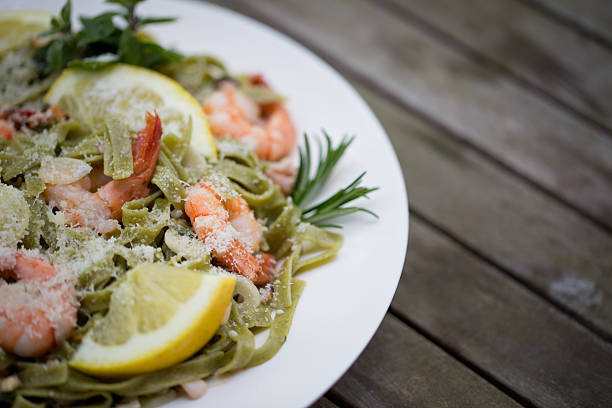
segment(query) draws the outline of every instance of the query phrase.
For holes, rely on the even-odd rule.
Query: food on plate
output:
[[[88,331],[70,362],[71,366],[83,372],[102,377],[127,377],[169,367],[186,359],[204,346],[212,337],[222,321],[231,301],[236,279],[229,274],[206,274],[184,268],[169,266],[158,263],[143,263],[128,271],[123,282],[111,296],[108,312],[100,324]]]
[[[261,75],[232,75],[219,60],[208,56],[184,56],[158,45],[139,30],[146,23],[172,21],[166,18],[139,18],[135,12],[136,0],[116,0],[120,10],[83,18],[81,31],[72,31],[69,1],[45,32],[36,13],[10,12],[0,16],[20,32],[19,40],[2,47],[0,69],[4,76],[0,96],[0,403],[20,407],[44,405],[111,406],[118,404],[157,405],[183,394],[193,399],[204,395],[207,378],[259,365],[273,357],[285,341],[297,303],[305,284],[294,275],[332,259],[341,247],[342,235],[329,231],[337,217],[369,210],[347,204],[376,189],[360,186],[364,174],[325,200],[317,197],[353,138],[345,138],[335,147],[327,134],[315,160],[307,136],[299,153],[299,167],[291,159],[296,149],[296,127],[282,99]],[[267,338],[257,347],[254,335],[267,331]],[[113,16],[123,16],[125,24],[116,25]]]

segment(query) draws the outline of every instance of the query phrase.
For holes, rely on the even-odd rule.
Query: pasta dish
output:
[[[376,189],[360,186],[363,172],[345,188],[324,200],[318,195],[353,138],[345,137],[336,147],[327,135],[318,144],[319,157],[314,158],[309,137],[298,151],[296,129],[283,98],[262,74],[233,74],[216,58],[204,55],[185,56],[160,46],[140,28],[146,24],[170,21],[166,18],[143,18],[134,14],[138,1],[114,0],[119,10],[81,19],[83,26],[79,32],[70,26],[70,1],[57,16],[7,12],[0,24],[12,24],[11,38],[22,32],[21,41],[0,41],[0,367],[0,404],[22,407],[70,405],[104,407],[119,405],[153,408],[182,395],[197,399],[205,393],[207,378],[259,365],[274,357],[286,339],[304,283],[296,274],[331,260],[342,246],[342,236],[334,231],[336,217],[369,210],[346,205]],[[257,348],[255,335],[262,332],[268,337]],[[118,15],[126,19],[123,25],[116,22]]]

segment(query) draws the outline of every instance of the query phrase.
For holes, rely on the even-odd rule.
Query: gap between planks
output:
[[[601,407],[612,395],[610,371],[612,364],[612,348],[568,318],[557,312],[552,306],[505,277],[442,234],[415,217],[411,230],[413,250],[409,251],[402,278],[392,304],[392,310],[403,320],[413,323],[424,331],[428,337],[450,353],[457,354],[541,408],[574,407]]]
[[[576,19],[571,18],[559,11],[554,9],[548,5],[536,0],[519,0],[544,15],[555,20],[597,43],[612,50],[612,40],[592,28],[587,26],[583,23]]]
[[[451,231],[438,224],[420,211],[411,203],[411,216],[418,219],[426,225],[444,235],[456,244],[481,261],[497,270],[502,274],[519,285],[532,293],[542,300],[554,306],[557,311],[575,321],[605,342],[612,344],[612,334],[605,331],[550,296],[548,294],[513,272],[479,250],[463,240]]]
[[[538,287],[484,253],[459,236],[449,229],[444,227],[420,211],[419,206],[413,201],[411,205],[411,216],[417,218],[435,230],[443,234],[478,259],[491,266],[508,278],[551,305],[562,314],[572,319],[605,342],[612,344],[612,335],[552,297]],[[358,83],[390,102],[424,120],[445,135],[449,133],[448,129],[434,121],[428,120],[426,115],[421,115],[403,104],[401,100],[397,100],[394,96],[382,91],[373,83],[366,78],[361,78]],[[499,163],[496,159],[474,147],[471,142],[458,138],[459,142],[473,150],[486,160],[493,162],[528,184],[537,187],[531,180],[513,172],[512,169],[507,169],[503,163]],[[565,203],[561,197],[557,199],[571,209],[579,213],[570,203]],[[590,220],[597,226],[609,232],[607,226],[598,224],[595,220]],[[547,193],[553,198],[558,198],[552,193]]]
[[[498,380],[486,370],[482,369],[463,356],[453,348],[438,339],[433,335],[411,319],[395,309],[393,305],[391,305],[388,312],[401,321],[409,327],[434,344],[468,369],[476,374],[513,400],[518,404],[528,408],[538,408],[533,402],[519,394],[511,388],[504,384]],[[426,224],[428,223],[423,220]]]
[[[545,86],[537,84],[526,77],[517,72],[511,67],[502,64],[480,51],[452,35],[440,29],[425,19],[415,14],[407,8],[397,4],[395,0],[367,0],[378,5],[379,5],[409,22],[440,42],[460,52],[476,63],[482,65],[491,70],[495,70],[509,78],[515,81],[515,83],[559,107],[577,118],[598,129],[605,135],[612,138],[612,128],[601,121],[583,112],[554,94],[546,90]]]
[[[368,77],[358,72],[354,71],[349,67],[331,57],[326,55],[324,51],[318,50],[314,47],[312,47],[332,65],[340,70],[345,75],[349,78],[358,82],[366,87],[382,96],[389,101],[401,107],[406,111],[423,120],[433,127],[469,148],[486,160],[493,163],[508,173],[524,182],[536,190],[540,192],[565,206],[578,214],[593,225],[612,235],[612,227],[607,225],[598,217],[594,216],[577,206],[548,187],[532,179],[527,175],[503,161],[494,154],[482,148],[472,141],[440,122],[434,117],[417,107],[412,105],[396,95]]]
[[[520,408],[522,406],[505,394],[392,314],[387,313],[381,323],[380,327],[360,356],[342,378],[336,383],[328,394],[336,396],[338,401],[358,408],[385,407],[437,408],[441,406],[452,406]]]

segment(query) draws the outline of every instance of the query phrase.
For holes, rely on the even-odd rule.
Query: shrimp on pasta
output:
[[[191,222],[198,238],[211,247],[214,259],[222,266],[249,279],[258,286],[268,283],[273,276],[275,263],[271,255],[267,254],[253,255],[258,249],[262,238],[262,227],[257,221],[245,200],[239,197],[224,199],[218,194],[210,183],[203,180],[189,188],[185,205],[185,211]]]
[[[74,286],[66,276],[36,251],[0,248],[0,347],[22,357],[34,357],[43,355],[69,336],[76,325],[77,303]]]
[[[121,206],[126,202],[146,196],[149,192],[148,184],[153,174],[161,146],[160,141],[162,132],[161,121],[156,113],[146,115],[146,126],[138,132],[137,136],[132,145],[133,165],[133,175],[127,178],[118,180],[111,180],[100,186],[97,185],[102,177],[94,172],[70,184],[47,184],[44,194],[45,199],[50,205],[59,209],[66,215],[70,224],[92,228],[100,233],[109,233],[116,229],[122,214]],[[92,193],[90,189],[98,189]]]

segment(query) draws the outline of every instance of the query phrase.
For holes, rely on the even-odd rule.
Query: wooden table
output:
[[[612,407],[612,2],[606,0],[348,0],[233,0],[216,2],[261,21],[285,33],[314,51],[350,80],[381,120],[394,146],[402,166],[411,205],[409,248],[399,288],[382,325],[358,361],[313,407]]]

